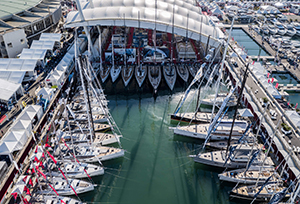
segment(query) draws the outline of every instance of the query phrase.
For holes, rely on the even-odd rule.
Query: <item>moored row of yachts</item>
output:
[[[82,65],[77,69],[82,69],[81,80],[76,89],[70,96],[72,100],[61,99],[60,106],[58,106],[52,117],[50,124],[43,143],[39,143],[30,156],[30,162],[25,174],[20,177],[14,187],[12,195],[18,197],[22,200],[26,199],[30,203],[60,203],[77,204],[82,203],[77,195],[92,191],[98,185],[94,183],[93,177],[102,176],[105,172],[105,168],[102,162],[119,158],[124,157],[124,151],[121,147],[120,140],[121,134],[118,128],[110,114],[107,106],[108,102],[103,92],[99,82],[90,81],[86,73],[94,71]],[[27,192],[23,198],[22,194],[23,191]]]
[[[125,88],[127,86],[134,75],[139,87],[141,87],[146,79],[148,73],[148,78],[154,90],[157,90],[160,83],[163,75],[170,90],[173,90],[175,83],[177,79],[177,74],[184,82],[188,81],[190,74],[193,78],[202,64],[196,62],[191,63],[169,63],[151,64],[131,65],[123,66],[125,65],[111,65],[107,64],[99,65],[100,69],[100,77],[103,84],[107,79],[110,74],[113,84],[117,80],[120,74],[124,83]]]

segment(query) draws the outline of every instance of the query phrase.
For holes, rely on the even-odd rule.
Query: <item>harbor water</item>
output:
[[[180,91],[172,95],[169,94],[159,95],[155,101],[151,94],[133,95],[129,96],[113,95],[108,96],[110,110],[123,135],[121,140],[123,148],[127,151],[124,158],[104,163],[105,168],[105,175],[96,179],[96,182],[101,184],[93,192],[86,194],[81,198],[86,202],[104,203],[157,204],[175,203],[182,204],[190,203],[191,204],[213,204],[217,203],[221,204],[234,203],[229,201],[229,192],[232,188],[221,183],[218,178],[218,172],[213,169],[195,163],[189,155],[197,154],[201,148],[202,141],[187,139],[178,136],[174,136],[173,131],[168,128],[177,124],[171,123],[169,114],[174,112],[177,104],[184,92]]]

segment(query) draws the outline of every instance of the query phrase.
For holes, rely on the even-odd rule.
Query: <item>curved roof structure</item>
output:
[[[157,0],[157,11],[155,8],[155,1],[143,0],[93,0],[92,3],[85,0],[81,0],[81,4],[83,20],[80,11],[74,11],[69,13],[65,25],[66,27],[87,26],[93,26],[97,25],[106,26],[124,26],[124,19],[127,27],[138,27],[140,21],[140,27],[146,29],[154,29],[156,24],[156,30],[169,33],[172,33],[172,28],[173,16],[174,18],[174,32],[178,35],[185,36],[188,28],[188,37],[195,40],[200,40],[200,30],[202,36],[201,41],[206,43],[208,36],[211,36],[210,44],[216,46],[224,36],[222,31],[217,27],[214,24],[207,16],[201,14],[201,8],[194,5],[195,1],[191,0],[186,1],[180,0]],[[173,14],[173,9],[174,11],[174,17]]]
[[[40,0],[13,0],[15,1],[9,0],[1,0],[0,5],[0,19],[4,18],[5,17],[13,15],[29,9],[36,6],[37,5],[42,1]]]

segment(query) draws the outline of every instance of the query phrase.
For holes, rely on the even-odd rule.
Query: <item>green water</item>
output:
[[[95,183],[101,184],[95,190],[95,191],[82,196],[83,201],[88,202],[104,203],[157,204],[212,204],[219,203],[223,204],[230,203],[228,193],[232,187],[221,184],[215,170],[195,163],[188,155],[199,153],[198,152],[201,147],[202,141],[187,139],[173,135],[173,131],[169,130],[169,126],[176,126],[171,124],[169,114],[173,112],[183,93],[182,91],[172,95],[167,94],[158,96],[156,100],[150,94],[127,96],[108,96],[110,111],[124,136],[121,140],[123,148],[127,151],[125,158],[103,163],[107,168],[104,176],[95,179]]]

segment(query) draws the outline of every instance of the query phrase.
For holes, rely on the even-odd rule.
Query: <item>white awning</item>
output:
[[[0,70],[7,71],[34,71],[35,67],[36,67],[37,61],[36,59],[26,59],[12,58],[8,59],[4,58],[0,58]]]
[[[61,38],[61,34],[59,33],[42,33],[39,39],[39,41],[51,41],[60,42]]]
[[[5,134],[5,136],[3,140],[3,142],[18,142],[22,145],[24,146],[26,143],[28,139],[28,137],[26,131],[22,130],[24,131],[11,131],[7,133],[9,134]]]
[[[0,79],[8,81],[16,84],[20,84],[22,83],[26,72],[24,71],[1,71],[0,69]]]
[[[41,41],[33,40],[32,44],[31,45],[30,49],[44,49],[52,51],[54,47],[55,41]]]
[[[14,94],[18,92],[19,89],[23,89],[22,88],[21,84],[17,84],[1,79],[0,80],[0,88],[1,86],[0,93],[0,99],[4,101],[8,101]]]
[[[66,20],[65,27],[93,26],[97,25],[106,26],[124,26],[124,15],[125,17],[125,22],[127,27],[138,27],[140,21],[140,28],[148,29],[152,29],[156,28],[157,31],[172,33],[173,6],[174,8],[174,33],[181,36],[186,36],[186,31],[188,28],[188,38],[196,40],[200,40],[200,29],[201,31],[201,41],[207,43],[208,36],[211,36],[210,44],[217,47],[221,39],[225,38],[223,32],[217,27],[211,24],[210,19],[201,13],[201,8],[196,6],[192,3],[182,1],[166,0],[157,0],[157,9],[155,9],[155,1],[139,0],[109,0],[105,1],[101,0],[93,0],[94,8],[91,7],[87,1],[81,2],[82,12],[84,17],[83,21],[78,11],[71,11],[68,15]]]
[[[20,58],[21,59],[33,59],[44,60],[47,50],[45,49],[31,49],[23,48]]]

